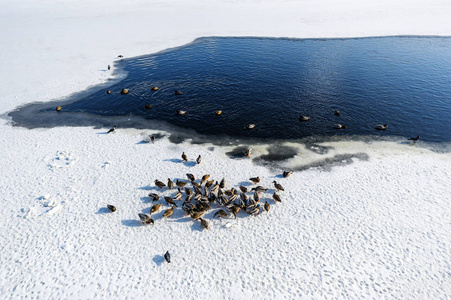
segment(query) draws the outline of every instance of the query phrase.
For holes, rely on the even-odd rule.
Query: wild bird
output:
[[[155,193],[149,193],[148,195],[152,200],[152,202],[158,201],[159,199],[159,195]]]
[[[201,156],[200,154],[196,160],[197,164],[200,164],[202,160]]]
[[[116,125],[115,125],[110,129],[109,129],[107,133],[109,134],[110,133],[115,133],[116,131]]]
[[[210,174],[205,174],[207,175],[203,175],[201,179],[201,184],[202,184],[207,181],[210,177]]]
[[[247,193],[248,191],[249,190],[245,187],[241,185],[239,187],[242,192],[243,193]]]
[[[334,124],[333,127],[335,129],[345,129],[348,127],[346,125],[338,124]]]
[[[116,207],[112,205],[107,205],[107,207],[111,212],[115,212],[116,211]]]
[[[161,189],[167,185],[157,179],[155,181],[155,185],[159,188]]]
[[[254,183],[254,185],[260,182],[260,178],[258,177],[255,177],[248,179]]]
[[[252,129],[254,129],[256,125],[254,124],[247,124],[247,126],[246,124],[244,128],[247,130]]]
[[[152,109],[152,106],[149,104],[145,104],[144,107],[146,109]]]
[[[215,110],[215,115],[218,116],[222,114],[222,111],[220,110],[216,111]]]
[[[335,110],[334,113],[334,115],[339,116],[342,114],[337,110]]]
[[[180,200],[182,196],[182,192],[181,192],[180,188],[179,188],[177,193],[174,195],[173,200]]]
[[[199,218],[199,219],[201,223],[202,228],[207,229],[209,229],[209,224],[205,219],[201,218]]]
[[[221,209],[215,213],[213,217],[214,217],[218,216],[219,218],[224,217],[229,217],[228,213],[226,212],[222,209]]]
[[[110,64],[109,66],[108,64],[108,70],[112,69],[111,68]]]
[[[154,220],[149,217],[149,216],[145,214],[139,213],[138,215],[143,225],[144,224],[154,224]]]
[[[209,180],[211,181],[207,181],[205,184],[205,187],[208,188],[209,188],[213,185],[214,181],[215,180]]]
[[[186,174],[189,180],[191,181],[195,181],[195,176],[192,174],[188,173]]]
[[[176,185],[179,187],[184,187],[187,183],[188,182],[182,181],[181,181],[177,179],[176,181]]]
[[[408,140],[410,140],[414,142],[414,143],[418,141],[420,138],[420,136],[416,136],[418,137],[409,138]]]
[[[275,181],[273,181],[274,185],[274,187],[275,187],[277,191],[284,191],[284,189],[281,184],[280,184]]]
[[[182,156],[182,160],[186,162],[188,161],[187,154],[186,156],[185,152],[183,152],[181,158]]]
[[[121,55],[118,55],[118,58],[123,58],[125,56]]]
[[[152,89],[150,90],[154,91],[158,91],[159,88],[155,86],[154,86],[150,88]]]
[[[247,157],[250,157],[252,150],[251,148],[249,148],[245,151],[244,155]]]
[[[111,94],[111,90],[107,90],[106,92],[107,94]]]
[[[264,210],[267,212],[269,212],[270,208],[270,204],[266,201],[264,205]]]
[[[220,181],[219,188],[223,189],[224,187],[225,189],[225,178],[224,178]]]
[[[153,136],[150,136],[150,140],[153,144],[155,140],[155,136],[151,135]]]
[[[175,95],[183,95],[183,92],[179,90],[176,90],[174,91]]]
[[[156,203],[158,204],[153,205],[150,210],[150,214],[157,212],[161,207],[163,205],[160,203]]]
[[[185,115],[186,113],[186,111],[182,110],[177,110],[176,113],[176,115]]]
[[[169,263],[171,262],[171,257],[169,252],[167,251],[164,255],[165,260]]]
[[[388,125],[386,124],[383,125],[379,124],[377,125],[375,125],[375,129],[378,130],[386,130],[388,127]]]
[[[283,171],[282,175],[283,175],[284,178],[286,178],[292,175],[293,173],[293,171]]]
[[[273,199],[277,202],[282,202],[280,196],[274,192],[272,196]]]
[[[165,196],[164,198],[167,204],[170,205],[177,206],[177,205],[171,197]]]
[[[129,93],[129,89],[128,89],[122,88],[124,89],[121,89],[120,93],[123,95],[125,95]]]
[[[268,191],[266,190],[268,189],[262,186],[258,186],[253,188],[252,187],[251,191],[260,192]]]
[[[168,181],[167,185],[169,189],[172,189],[174,185],[173,181],[169,178],[168,177]]]
[[[240,207],[238,206],[232,206],[230,209],[230,210],[234,216],[235,220],[237,216],[237,214],[240,210]]]
[[[164,214],[163,212],[163,217],[170,217],[173,213],[176,206],[173,206],[172,208],[165,210]]]
[[[57,106],[56,109],[57,112],[59,112],[63,109],[62,108],[61,106]]]
[[[301,115],[299,118],[299,121],[307,121],[311,118],[306,116],[305,116]]]
[[[202,211],[198,212],[193,211],[192,213],[191,211],[190,217],[195,220],[197,220],[203,216],[206,213]]]

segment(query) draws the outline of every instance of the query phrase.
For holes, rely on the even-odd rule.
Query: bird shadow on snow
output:
[[[106,207],[103,207],[99,208],[97,212],[94,214],[105,214],[110,213],[110,210]]]
[[[148,191],[160,189],[156,186],[152,186],[146,185],[147,186],[139,187],[140,190],[146,190]]]
[[[283,175],[279,174],[280,175],[271,176],[271,178],[284,178]]]
[[[180,159],[175,159],[176,158],[172,159],[166,159],[162,161],[167,161],[175,163],[182,163],[187,167],[193,167],[197,165],[198,164],[194,161],[190,161],[186,162]]]
[[[97,134],[101,135],[105,135],[109,133],[107,132],[98,132]]]
[[[247,187],[245,186],[253,186],[253,183],[252,183],[248,181],[242,181],[237,184]]]
[[[141,226],[143,225],[141,221],[134,219],[130,219],[132,220],[123,220],[121,221],[122,225],[129,227],[136,227]]]
[[[158,265],[156,266],[161,266],[161,264],[165,261],[164,256],[160,255],[155,255],[153,259],[152,260]]]

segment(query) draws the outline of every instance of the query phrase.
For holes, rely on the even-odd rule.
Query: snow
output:
[[[251,159],[229,159],[226,154],[232,148],[210,145],[172,144],[165,138],[149,144],[142,144],[143,137],[156,133],[149,130],[118,129],[116,134],[104,134],[108,129],[72,127],[31,130],[11,126],[7,117],[0,122],[1,175],[0,236],[0,299],[33,298],[55,299],[134,298],[140,297],[193,299],[306,298],[382,298],[439,299],[451,296],[451,229],[450,186],[451,154],[433,151],[432,146],[420,142],[415,146],[399,141],[366,143],[347,141],[323,143],[332,148],[326,156],[321,156],[298,144],[299,155],[284,164],[283,168],[311,166],[322,159],[351,155],[351,161],[294,172],[290,178],[280,178],[281,171],[255,164]],[[182,45],[202,36],[343,37],[385,35],[451,35],[451,4],[443,1],[330,1],[149,1],[34,1],[0,2],[1,73],[0,113],[4,114],[25,104],[63,99],[74,93],[115,78],[120,74],[114,67],[114,61],[119,54],[129,57],[146,54]],[[262,198],[271,204],[270,212],[251,217],[240,211],[237,220],[212,218],[216,208],[206,215],[211,228],[205,231],[178,208],[168,220],[161,217],[166,206],[154,215],[155,225],[143,226],[137,213],[148,213],[152,202],[146,194],[174,195],[175,191],[155,189],[154,180],[186,179],[186,173],[193,173],[197,178],[208,173],[216,180],[227,179],[227,188],[250,185],[249,177],[260,176],[262,185],[271,189]],[[283,184],[282,203],[273,203],[273,179]],[[179,162],[183,150],[192,162],[200,154],[204,160],[199,165]],[[266,146],[251,145],[253,158],[266,153]],[[118,210],[112,214],[105,209],[107,204],[114,204]],[[163,256],[168,250],[171,255],[171,264],[166,263]],[[113,64],[113,72],[105,70],[108,64]]]

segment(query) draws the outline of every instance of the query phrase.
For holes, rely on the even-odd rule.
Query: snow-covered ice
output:
[[[116,134],[103,134],[107,129],[72,127],[30,130],[11,126],[7,117],[0,122],[1,203],[0,208],[0,298],[83,299],[103,298],[210,299],[289,298],[359,298],[445,299],[451,295],[451,199],[450,186],[451,154],[433,151],[425,142],[413,147],[399,141],[366,143],[356,142],[329,142],[323,145],[333,147],[328,156],[365,153],[330,168],[315,167],[280,179],[280,171],[254,164],[251,159],[229,159],[226,154],[231,148],[211,145],[172,144],[165,137],[153,143],[141,143],[143,136],[156,133],[149,130],[118,129]],[[451,35],[451,3],[437,0],[383,1],[218,1],[57,1],[0,2],[1,73],[0,113],[4,114],[26,103],[58,100],[121,75],[105,69],[120,53],[127,57],[150,53],[187,43],[200,36],[338,37],[387,35]],[[285,187],[280,204],[271,200],[272,188],[263,198],[272,204],[270,212],[251,217],[239,212],[237,220],[212,218],[214,210],[206,216],[211,228],[205,231],[179,209],[168,219],[162,217],[163,209],[154,215],[155,225],[142,226],[137,213],[148,213],[151,205],[148,193],[154,190],[161,195],[173,195],[175,191],[155,190],[154,179],[185,179],[187,172],[199,177],[208,172],[216,181],[226,177],[228,187],[251,183],[246,179],[259,175],[262,186],[271,187],[274,179]],[[321,158],[301,145],[289,145],[298,147],[300,153],[284,167],[313,165]],[[179,163],[183,150],[193,162],[200,153],[203,159],[200,165]],[[266,147],[254,145],[253,156],[264,154]],[[118,210],[112,214],[105,209],[107,204],[114,204]],[[171,255],[170,265],[163,258],[167,250]]]

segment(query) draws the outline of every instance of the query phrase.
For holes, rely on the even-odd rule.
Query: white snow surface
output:
[[[254,164],[251,159],[229,159],[225,153],[231,148],[210,145],[172,144],[166,138],[146,145],[139,142],[154,131],[118,129],[116,134],[104,134],[107,130],[84,127],[66,127],[30,130],[11,126],[7,118],[0,123],[0,202],[0,299],[135,299],[144,297],[155,299],[295,299],[343,298],[358,299],[445,299],[451,296],[451,153],[435,153],[424,143],[413,146],[400,141],[367,143],[353,142],[328,142],[334,149],[331,154],[367,153],[369,160],[353,159],[353,163],[335,166],[328,170],[312,168],[281,179],[279,171]],[[58,100],[113,78],[117,73],[105,71],[107,64],[113,65],[118,53],[128,57],[146,54],[185,44],[200,36],[342,37],[386,35],[451,35],[451,2],[435,0],[363,1],[352,0],[288,1],[201,1],[89,1],[85,0],[45,1],[0,1],[1,73],[0,113],[6,113],[28,103]],[[262,198],[272,204],[270,212],[251,217],[240,211],[236,220],[212,218],[216,208],[206,215],[211,228],[203,231],[198,223],[185,216],[179,207],[169,219],[161,217],[166,206],[154,215],[155,225],[143,226],[137,213],[148,213],[151,203],[147,194],[173,195],[176,191],[156,190],[153,180],[184,179],[187,172],[199,177],[208,172],[216,181],[226,177],[228,188],[249,183],[249,177],[260,176],[262,185],[271,188]],[[319,158],[300,146],[299,154],[285,165],[311,164]],[[274,179],[286,188],[280,192],[282,204],[271,200]],[[183,150],[192,162],[200,153],[204,161],[199,165],[179,161]],[[254,147],[253,156],[264,154],[265,147]],[[163,256],[167,250],[171,253],[172,263],[165,263]],[[109,214],[106,204],[116,205],[117,211]]]

